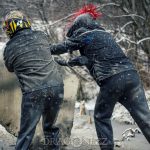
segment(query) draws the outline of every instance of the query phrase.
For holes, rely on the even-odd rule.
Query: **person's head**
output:
[[[97,13],[96,6],[94,5],[90,4],[83,7],[83,8],[76,12],[74,16],[73,15],[74,20],[72,24],[67,33],[67,37],[71,37],[73,35],[74,31],[75,31],[81,28],[85,28],[91,30],[98,28],[99,28],[99,26],[97,22],[96,23],[96,19],[100,17],[102,14],[98,12]]]
[[[22,12],[17,10],[12,10],[14,11],[11,11],[5,15],[5,17],[3,19],[3,24],[2,26],[4,31],[9,38],[12,38],[16,33],[17,32],[23,29],[30,28],[31,28],[31,24],[28,17]]]

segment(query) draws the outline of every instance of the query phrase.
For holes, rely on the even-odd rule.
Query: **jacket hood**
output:
[[[68,31],[66,36],[69,37],[71,37],[74,33],[74,32],[78,30],[82,30],[83,28],[83,32],[89,30],[99,29],[104,30],[101,26],[100,28],[100,24],[99,26],[98,24],[93,18],[90,14],[86,13],[87,14],[83,14],[77,17],[74,21],[72,25]]]

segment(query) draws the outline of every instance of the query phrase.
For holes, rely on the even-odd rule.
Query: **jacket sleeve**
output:
[[[89,62],[88,58],[84,56],[79,56],[74,58],[73,58],[68,61],[68,65],[72,67],[75,66],[83,66],[88,64]]]
[[[88,58],[84,56],[77,56],[79,57],[72,58],[68,61],[57,59],[54,60],[60,65],[63,66],[69,66],[73,67],[74,66],[83,66],[88,64],[89,62]]]
[[[70,38],[68,39],[63,42],[58,44],[54,44],[50,45],[50,50],[52,55],[57,55],[61,54],[66,53],[69,51],[73,51],[78,50],[84,46],[84,44],[80,38],[76,39],[72,38]]]
[[[14,72],[14,68],[10,60],[8,59],[10,59],[7,53],[7,50],[5,48],[3,55],[4,62],[6,67],[9,72]]]

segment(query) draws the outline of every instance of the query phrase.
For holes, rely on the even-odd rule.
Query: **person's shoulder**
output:
[[[4,52],[8,51],[8,49],[9,49],[12,42],[11,43],[12,39],[9,39],[9,41],[7,41],[4,47]]]
[[[6,55],[7,56],[12,54],[14,47],[15,46],[16,48],[15,44],[16,45],[14,40],[16,39],[14,38],[12,38],[8,40],[3,48],[3,55]]]
[[[6,57],[8,55],[9,49],[9,45],[10,41],[8,41],[5,45],[4,49],[3,50],[3,57]]]
[[[13,37],[7,41],[4,47],[4,52],[8,52],[7,51],[9,52],[11,48],[12,49],[14,46],[15,45],[16,46],[15,42],[16,44],[16,39],[17,38]]]
[[[82,27],[80,28],[74,32],[73,36],[75,37],[80,36],[87,32],[88,31],[90,30],[85,29],[87,28]]]
[[[72,36],[67,39],[76,40],[80,40],[78,41],[82,40],[81,41],[86,37],[90,35],[86,33],[90,33],[88,32],[90,31],[84,28],[79,28],[81,29],[76,30]]]
[[[42,31],[36,30],[38,31],[33,31],[35,37],[39,37],[39,39],[49,41],[48,36],[44,31]]]

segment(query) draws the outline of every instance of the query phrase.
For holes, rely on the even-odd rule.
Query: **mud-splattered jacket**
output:
[[[47,87],[62,85],[63,85],[62,77],[57,68],[57,64],[54,61],[51,55],[49,48],[49,43],[47,37],[43,32],[39,31],[33,31],[30,29],[25,29],[16,33],[8,42],[4,51],[4,58],[5,64],[8,70],[8,71],[13,72],[17,75],[23,93],[24,92],[28,92],[40,89]]]
[[[62,43],[58,44],[51,45],[51,53],[54,54],[60,54],[65,53],[69,51],[79,50],[81,55],[82,56],[84,56],[88,59],[88,63],[86,65],[90,73],[94,78],[97,82],[99,85],[99,82],[105,79],[121,72],[134,69],[133,65],[130,61],[125,55],[122,50],[118,45],[113,38],[110,33],[107,32],[102,28],[94,21],[90,15],[86,14],[87,15],[82,15],[76,19],[74,23],[69,30],[67,34],[68,39]],[[84,61],[82,57],[78,59],[82,58],[81,62]],[[75,61],[73,64],[75,65]]]

